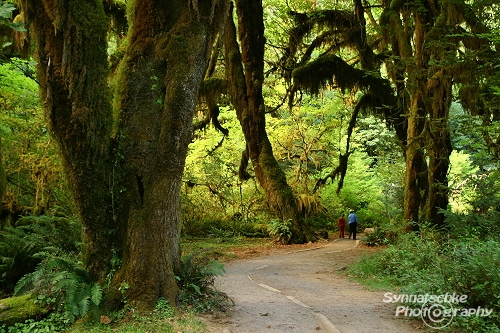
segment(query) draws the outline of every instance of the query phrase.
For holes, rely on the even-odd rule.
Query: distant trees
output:
[[[274,66],[290,81],[289,98],[292,104],[297,93],[301,89],[316,95],[322,88],[331,87],[356,93],[357,103],[353,108],[344,158],[348,158],[350,135],[360,114],[369,110],[383,118],[393,127],[400,141],[406,162],[404,218],[416,222],[426,219],[442,227],[444,218],[438,209],[446,209],[448,204],[448,179],[449,159],[452,149],[448,127],[450,103],[455,99],[459,99],[476,111],[488,95],[492,99],[491,89],[484,86],[484,79],[496,75],[492,69],[497,65],[496,42],[492,37],[499,6],[489,2],[478,4],[462,1],[427,1],[395,2],[381,1],[375,4],[360,0],[355,0],[343,9],[319,9],[306,12],[290,12],[296,23],[289,33],[289,40],[282,57]],[[331,177],[340,176],[340,187],[347,168],[340,159],[338,171]],[[481,108],[481,113],[492,115],[489,119],[495,120],[496,108]],[[466,94],[471,89],[475,90],[475,94]]]
[[[240,45],[238,44],[236,36],[236,28],[231,18],[227,24],[224,39],[226,70],[226,74],[233,103],[244,134],[247,146],[241,161],[243,165],[248,164],[248,159],[252,162],[255,174],[266,195],[270,207],[279,218],[286,221],[290,219],[292,232],[291,241],[295,243],[303,243],[307,240],[313,240],[307,232],[305,222],[298,209],[294,193],[288,184],[285,174],[277,162],[266,130],[266,108],[262,91],[264,79],[264,57],[265,45],[263,12],[262,3],[248,0],[240,0],[235,2],[238,19],[238,33]],[[243,166],[243,172],[240,171],[240,175],[247,173]]]

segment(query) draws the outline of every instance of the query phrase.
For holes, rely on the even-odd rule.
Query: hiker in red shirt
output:
[[[346,221],[344,217],[344,214],[341,214],[340,218],[338,220],[339,238],[344,238],[344,234],[345,226]]]

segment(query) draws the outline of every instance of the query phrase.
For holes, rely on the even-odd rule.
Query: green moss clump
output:
[[[3,165],[2,155],[1,138],[0,139],[0,200],[2,200],[4,194],[6,189],[6,176],[5,169]]]
[[[48,313],[48,309],[34,302],[34,300],[30,298],[30,295],[25,295],[23,296],[13,297],[0,300],[0,326],[4,325],[8,327],[20,322],[24,322],[26,320],[43,316]]]

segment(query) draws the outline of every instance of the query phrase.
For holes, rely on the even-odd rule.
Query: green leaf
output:
[[[93,303],[97,306],[100,304],[103,295],[102,288],[98,283],[96,283],[92,286],[91,291],[91,296],[90,296]]]
[[[13,4],[9,3],[2,3],[2,6],[0,6],[0,18],[6,19],[10,19],[12,15],[12,13],[15,9],[15,7]]]
[[[195,291],[197,294],[202,295],[201,290],[199,286],[194,284],[190,284],[190,288],[191,286]]]
[[[12,22],[14,23],[9,23],[8,26],[13,29],[20,32],[27,32],[27,31],[23,22]]]

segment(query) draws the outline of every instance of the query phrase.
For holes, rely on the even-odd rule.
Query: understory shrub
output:
[[[451,237],[465,239],[463,238],[472,239],[476,238],[481,240],[494,239],[500,241],[500,216],[500,212],[496,210],[492,210],[481,214],[475,212],[471,212],[467,214],[458,214],[446,211],[442,211],[446,217],[446,224]]]
[[[292,225],[292,221],[290,220],[272,219],[268,226],[269,234],[282,244],[289,244],[291,240],[292,235],[292,231],[291,229]]]
[[[181,304],[185,307],[190,307],[196,311],[203,312],[220,311],[224,311],[231,300],[226,294],[216,289],[214,285],[215,278],[222,275],[225,271],[224,266],[220,263],[205,256],[202,256],[203,250],[181,257],[181,270],[179,274],[176,278],[179,282],[181,289],[180,294],[178,298]]]
[[[369,246],[375,246],[386,245],[390,243],[390,238],[389,240],[387,230],[381,229],[383,228],[378,228],[376,227],[372,233],[365,234],[361,241],[365,244]]]
[[[6,228],[0,231],[0,296],[10,296],[13,292],[17,281],[27,274],[33,272],[41,260],[36,254],[48,247],[63,249],[66,253],[78,253],[81,246],[81,227],[77,219],[71,219],[60,217],[38,216],[27,216],[18,220],[15,226]]]
[[[102,287],[96,282],[92,281],[88,272],[83,266],[78,257],[64,252],[59,249],[46,249],[46,251],[34,255],[41,260],[34,272],[26,275],[20,279],[16,286],[15,293],[21,295],[29,293],[41,303],[56,312],[60,312],[72,320],[82,317],[90,313],[96,316],[98,307],[102,298]]]
[[[377,276],[382,276],[390,281],[396,286],[400,286],[406,284],[413,273],[417,272],[424,275],[434,270],[437,263],[437,259],[436,255],[439,245],[434,241],[422,241],[419,236],[413,233],[409,233],[401,236],[397,244],[389,245],[386,250],[377,253],[372,256],[363,258],[360,262],[352,268],[357,277],[370,278]]]
[[[392,288],[400,290],[400,294],[417,295],[442,295],[446,293],[454,293],[467,296],[466,303],[460,304],[461,308],[472,308],[493,309],[493,314],[488,317],[480,317],[476,316],[464,317],[459,316],[450,324],[450,328],[461,331],[482,333],[491,332],[500,332],[500,319],[498,315],[500,308],[500,243],[492,238],[485,241],[479,239],[461,238],[449,238],[447,234],[423,227],[419,233],[409,233],[400,237],[394,245],[390,245],[384,250],[363,258],[348,271],[353,277],[365,280],[381,280]]]
[[[361,240],[365,245],[371,246],[378,246],[392,244],[396,243],[399,237],[407,233],[405,232],[409,227],[409,223],[402,223],[396,220],[386,220],[388,221],[374,223],[371,227],[374,227],[374,232],[366,234]]]

